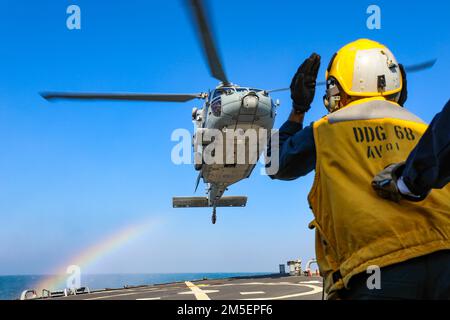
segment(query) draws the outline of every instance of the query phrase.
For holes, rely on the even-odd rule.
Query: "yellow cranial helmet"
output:
[[[359,39],[341,48],[333,57],[330,62],[326,72],[326,79],[328,83],[336,81],[347,95],[354,97],[394,96],[402,91],[402,78],[400,69],[396,59],[390,50],[385,46],[377,42],[366,39]]]

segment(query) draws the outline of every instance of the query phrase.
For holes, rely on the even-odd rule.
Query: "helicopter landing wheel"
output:
[[[212,219],[212,224],[215,224],[217,219],[216,213],[216,209],[214,208],[213,207],[213,211],[211,219]]]

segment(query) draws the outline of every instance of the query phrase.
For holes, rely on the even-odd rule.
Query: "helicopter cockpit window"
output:
[[[235,89],[233,88],[225,88],[223,89],[226,95],[230,95],[234,93],[235,91]]]
[[[214,99],[221,96],[223,94],[223,90],[221,89],[217,89],[219,90],[215,90],[213,95],[212,99]]]
[[[217,117],[220,117],[221,113],[221,99],[220,97],[215,99],[214,100],[211,104],[211,110],[213,115]]]

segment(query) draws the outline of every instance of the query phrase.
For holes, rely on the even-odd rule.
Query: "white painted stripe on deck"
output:
[[[135,300],[159,300],[162,298],[160,297],[155,297],[153,298],[140,298]]]
[[[83,300],[97,300],[106,299],[114,297],[119,297],[124,296],[140,294],[137,292],[131,292],[130,293],[116,294],[112,295],[108,295],[92,298],[88,298]]]
[[[322,288],[317,286],[305,284],[303,286],[307,287],[312,289],[312,290],[305,292],[280,296],[272,297],[257,298],[247,299],[241,299],[244,300],[272,300],[287,299],[302,296],[304,296],[316,294],[322,292]]]
[[[98,297],[82,299],[85,300],[97,300],[106,299],[114,297],[127,296],[132,295],[136,295],[148,292],[150,293],[160,291],[164,291],[166,290],[161,290],[154,289],[150,290],[143,290],[130,292],[119,294],[106,295]]]
[[[265,292],[263,291],[252,291],[250,292],[240,292],[241,295],[252,295],[265,294]]]
[[[177,294],[182,295],[194,295],[194,292],[190,291],[183,291],[185,292],[180,292]],[[202,290],[202,292],[206,294],[219,292],[219,290]]]
[[[192,291],[195,296],[197,300],[211,300],[205,292],[201,289],[192,283],[193,282],[186,281],[185,283],[188,288]]]

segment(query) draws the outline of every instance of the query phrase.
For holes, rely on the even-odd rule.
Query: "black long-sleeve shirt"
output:
[[[407,159],[405,168],[402,174],[405,183],[412,193],[423,196],[427,194],[431,189],[444,187],[450,180],[450,99],[441,112],[436,115],[420,140]]]

